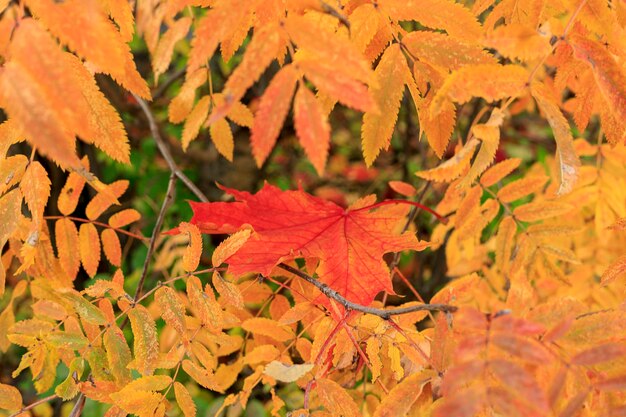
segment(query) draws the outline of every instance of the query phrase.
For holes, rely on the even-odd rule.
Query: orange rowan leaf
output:
[[[177,293],[169,287],[160,287],[155,294],[155,302],[159,305],[161,314],[166,323],[173,327],[179,334],[184,335],[186,329],[185,318],[185,309]]]
[[[181,123],[189,114],[193,108],[196,90],[207,81],[207,69],[201,68],[191,73],[188,73],[187,77],[180,89],[177,96],[171,100],[168,110],[168,116],[171,123]]]
[[[321,260],[317,271],[320,280],[338,291],[352,301],[369,304],[375,295],[382,290],[393,292],[387,268],[380,261],[383,253],[409,249],[420,250],[426,247],[411,233],[397,234],[398,227],[405,222],[406,205],[380,203],[381,207],[374,206],[372,197],[358,201],[347,210],[332,203],[299,191],[282,191],[270,185],[266,185],[255,195],[230,189],[224,189],[236,198],[236,203],[192,203],[194,214],[191,222],[197,225],[203,233],[233,233],[247,223],[254,229],[254,233],[235,254],[226,260],[229,264],[229,271],[237,276],[249,272],[257,272],[268,275],[277,264],[298,257],[314,257]],[[285,241],[285,232],[290,238]]]
[[[626,387],[626,375],[616,376],[618,377],[609,378],[596,382],[594,385],[595,388],[604,391],[623,391]]]
[[[277,140],[290,107],[296,84],[298,78],[298,74],[293,65],[287,65],[280,70],[272,80],[262,97],[259,104],[259,109],[256,113],[253,126],[252,126],[250,139],[252,150],[257,166],[261,166],[269,155]]]
[[[570,398],[566,405],[560,413],[558,417],[574,417],[580,410],[583,406],[589,394],[588,389],[578,393],[574,396]]]
[[[557,156],[559,167],[559,188],[557,192],[558,195],[566,194],[572,191],[578,177],[578,170],[580,162],[573,145],[573,139],[569,124],[561,112],[557,104],[543,84],[536,83],[532,86],[531,91],[539,107],[546,116],[551,127],[552,127],[557,145]]]
[[[573,35],[570,39],[576,57],[586,61],[592,69],[599,88],[603,96],[609,105],[609,109],[618,119],[622,120],[626,119],[626,73],[620,63],[598,42],[585,37]]]
[[[5,191],[11,188],[21,180],[24,174],[29,160],[23,155],[19,155],[14,155],[2,160],[0,163],[0,195],[4,194]]]
[[[124,0],[104,0],[103,2],[106,10],[113,20],[119,27],[120,34],[125,42],[131,42],[134,32],[134,20],[133,11],[131,5]]]
[[[100,239],[96,227],[91,223],[82,223],[79,229],[79,250],[81,262],[88,275],[93,278],[97,271],[98,266],[100,262],[101,252],[101,248]]]
[[[227,259],[236,253],[248,240],[252,232],[250,229],[244,229],[233,234],[219,244],[212,254],[212,264],[216,267],[222,264]]]
[[[492,113],[487,123],[474,125],[471,130],[472,134],[477,138],[481,140],[481,147],[469,171],[460,182],[460,186],[464,187],[469,185],[486,170],[493,161],[500,142],[500,127],[502,124],[504,116],[501,111],[495,109]]]
[[[99,71],[106,72],[127,89],[146,99],[150,99],[150,92],[146,83],[137,72],[130,49],[96,0],[71,0],[61,3],[57,3],[52,0],[28,0],[27,4],[31,12],[56,36],[71,49],[96,66]],[[67,25],[68,21],[72,21],[72,25]]]
[[[374,73],[375,81],[374,86],[370,86],[370,92],[376,104],[376,110],[366,112],[363,117],[363,122],[361,132],[363,155],[367,166],[371,166],[381,149],[388,149],[395,126],[404,90],[404,86],[410,74],[405,58],[398,44],[393,44],[386,49]]]
[[[613,281],[625,272],[626,272],[626,256],[622,256],[614,262],[606,269],[602,275],[601,280],[602,285],[607,285]]]
[[[431,380],[431,376],[429,376],[427,371],[415,373],[405,378],[390,391],[382,400],[374,412],[373,417],[392,417],[406,415],[410,410],[413,405],[421,395],[426,384]]]
[[[156,329],[156,325],[147,309],[141,305],[137,305],[129,311],[128,316],[130,320],[132,331],[134,338],[133,352],[135,357],[133,362],[134,366],[142,375],[152,375],[154,371],[159,351]]]
[[[407,197],[412,197],[417,194],[417,190],[410,184],[403,181],[390,181],[389,184],[390,188],[396,192]]]
[[[0,409],[11,410],[16,410],[22,408],[22,398],[21,394],[18,389],[13,386],[4,384],[0,384]]]
[[[536,176],[530,176],[511,182],[498,191],[497,196],[502,202],[507,203],[520,199],[530,194],[538,192],[544,186],[548,179],[546,176],[534,175]]]
[[[184,360],[182,363],[182,367],[185,372],[194,380],[199,384],[204,387],[213,391],[220,392],[224,392],[220,384],[221,380],[217,379],[214,373],[195,364],[189,360]]]
[[[496,250],[495,252],[496,264],[502,273],[506,273],[511,257],[514,248],[513,244],[516,232],[517,232],[517,227],[516,223],[512,217],[505,217],[499,225],[498,233],[496,239]]]
[[[183,255],[183,268],[189,272],[195,271],[198,267],[202,252],[202,238],[199,230],[196,225],[188,223],[180,223],[179,228],[180,232],[188,234],[189,240],[188,245]]]
[[[122,332],[117,326],[110,326],[105,332],[103,336],[103,345],[107,353],[107,357],[110,368],[110,371],[119,385],[127,385],[131,380],[131,372],[127,367],[132,358],[130,349]]]
[[[566,203],[546,201],[541,202],[534,202],[519,206],[514,209],[514,214],[520,221],[532,222],[546,219],[563,215],[570,212],[574,209],[573,205]]]
[[[356,404],[350,395],[338,384],[334,381],[329,379],[320,379],[316,381],[317,387],[316,391],[324,407],[333,415],[348,417],[359,417],[361,414]]]
[[[66,181],[66,182],[59,195],[57,203],[57,208],[62,214],[67,216],[72,214],[75,210],[86,181],[84,177],[76,172],[70,172]],[[83,161],[85,168],[88,169],[88,161],[85,157]]]
[[[532,363],[540,364],[544,365],[551,362],[552,358],[544,347],[536,341],[530,339],[504,333],[498,333],[493,335],[491,339],[494,344],[509,353]]]
[[[474,387],[469,387],[471,388],[461,390],[449,398],[444,398],[442,402],[439,402],[439,406],[433,410],[433,417],[447,417],[451,416],[458,417],[468,417],[475,416],[485,401],[483,392]]]
[[[277,359],[280,358],[281,354],[279,350],[275,346],[271,345],[260,345],[255,348],[250,352],[246,353],[244,360],[244,364],[253,366],[262,363],[268,363]]]
[[[376,34],[379,28],[380,22],[379,16],[372,4],[362,4],[352,11],[349,18],[351,29],[350,33],[352,42],[353,42],[359,52],[364,52],[366,47],[372,40]]]
[[[294,338],[293,332],[289,327],[282,325],[276,321],[267,318],[255,317],[256,318],[251,318],[244,321],[241,326],[245,330],[254,334],[258,334],[269,337],[280,342],[284,342]]]
[[[321,105],[310,90],[301,84],[296,94],[294,102],[294,126],[300,142],[307,156],[312,163],[319,175],[323,174],[327,158],[330,145],[330,127],[327,116],[323,111]]]
[[[158,409],[164,398],[162,394],[151,391],[125,390],[109,395],[115,405],[127,413],[134,414],[140,417],[158,416]]]
[[[72,220],[65,218],[56,221],[55,226],[55,236],[59,260],[63,268],[70,278],[73,279],[77,276],[81,263],[79,247],[79,237],[78,230],[75,224]]]
[[[121,266],[122,258],[122,250],[118,235],[115,230],[107,228],[103,230],[101,234],[102,248],[104,253],[106,257],[112,265],[119,267]]]
[[[442,158],[448,146],[454,127],[456,119],[456,110],[454,104],[449,101],[442,103],[442,107],[437,115],[432,115],[428,107],[432,100],[432,94],[419,105],[418,114],[421,128],[425,134],[429,144],[439,158]]]
[[[285,364],[279,361],[273,361],[265,366],[263,373],[281,382],[288,383],[295,382],[306,375],[310,371],[313,369],[314,365],[309,363],[301,364]]]
[[[612,361],[615,359],[623,357],[626,355],[626,346],[622,343],[614,342],[610,342],[587,349],[575,355],[571,360],[572,364],[585,366],[598,364]]]
[[[121,228],[126,226],[134,222],[135,222],[141,218],[141,214],[137,210],[133,209],[125,209],[116,213],[110,217],[108,223],[113,228]]]
[[[549,414],[549,405],[548,400],[540,385],[533,375],[524,368],[516,363],[504,360],[491,360],[488,364],[490,369],[502,383],[506,385],[517,398],[526,402],[543,413]]]
[[[234,138],[229,123],[224,119],[220,119],[211,124],[209,128],[212,141],[219,153],[231,162],[233,161],[234,147]]]
[[[29,164],[20,183],[20,190],[31,214],[33,222],[37,225],[41,224],[44,212],[50,193],[51,182],[48,177],[48,173],[45,169],[37,160]]]
[[[104,187],[87,205],[85,212],[88,219],[92,220],[96,220],[102,213],[115,204],[119,204],[118,198],[124,194],[128,188],[129,184],[129,180],[118,180]]]
[[[462,104],[470,100],[474,97],[480,97],[490,102],[510,97],[518,97],[524,93],[528,79],[528,73],[526,69],[517,65],[482,64],[464,67],[451,73],[437,92],[430,107],[431,112],[433,116],[440,112],[444,103],[448,100]]]
[[[609,227],[609,229],[623,231],[621,230],[626,230],[626,216],[625,218],[621,218],[619,219]]]
[[[223,320],[222,309],[215,299],[212,289],[209,291],[203,291],[201,282],[197,277],[191,276],[187,281],[187,294],[193,309],[203,324],[212,330],[220,330],[223,324]]]
[[[178,404],[185,417],[196,417],[196,406],[194,402],[192,397],[186,387],[179,382],[174,382],[174,387],[175,397]]]
[[[444,29],[449,35],[472,42],[477,41],[482,33],[482,28],[476,17],[466,8],[463,5],[451,0],[383,0],[379,2],[381,6],[394,20],[415,20],[428,27],[435,29]]]
[[[474,139],[466,143],[454,156],[454,157],[444,162],[438,166],[432,169],[424,171],[419,171],[414,174],[419,177],[430,181],[443,182],[451,182],[463,174],[468,168],[475,149],[479,144],[478,140]]]
[[[480,183],[485,187],[489,187],[495,184],[500,181],[519,166],[521,159],[517,158],[511,158],[500,162],[491,167],[485,171],[482,175],[480,179]]]
[[[517,58],[523,61],[528,61],[546,56],[550,51],[551,48],[548,37],[541,36],[536,29],[520,24],[508,24],[499,26],[487,34],[483,42],[485,46],[498,50],[499,53],[509,58]]]
[[[199,132],[207,117],[211,103],[211,97],[207,95],[199,100],[187,118],[184,125],[182,136],[182,147],[185,152],[191,142],[198,136]]]
[[[167,69],[172,59],[175,45],[178,42],[186,36],[190,28],[192,21],[192,19],[188,17],[181,17],[172,24],[159,40],[159,41],[152,57],[152,64],[155,80],[158,80],[160,74],[164,73]]]

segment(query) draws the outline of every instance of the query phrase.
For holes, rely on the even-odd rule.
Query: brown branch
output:
[[[38,406],[39,405],[48,402],[57,398],[59,397],[55,394],[49,396],[34,402],[29,405],[22,408],[18,411],[10,415],[9,417],[15,417]]]
[[[457,307],[444,304],[424,304],[406,307],[391,309],[382,309],[364,306],[350,301],[345,298],[336,291],[305,273],[284,263],[280,263],[278,266],[286,271],[294,274],[315,286],[326,296],[340,303],[346,309],[365,313],[378,316],[386,320],[390,320],[391,316],[405,314],[420,311],[432,311],[453,312],[457,310]]]
[[[182,181],[187,188],[194,193],[199,200],[203,202],[207,202],[209,201],[205,194],[185,175],[175,162],[172,155],[160,134],[157,123],[151,110],[145,100],[133,93],[131,93],[141,108],[148,121],[150,130],[158,147],[160,152],[166,161],[171,172]]]

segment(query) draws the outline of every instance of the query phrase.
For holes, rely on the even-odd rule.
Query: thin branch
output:
[[[15,417],[22,414],[23,413],[36,407],[41,404],[48,402],[57,398],[59,397],[55,394],[49,396],[34,402],[29,405],[22,408],[18,411],[10,415],[9,417]]]
[[[386,320],[395,315],[407,314],[418,311],[432,311],[453,312],[457,310],[457,307],[444,304],[424,304],[392,309],[382,309],[364,306],[350,301],[345,298],[336,291],[305,273],[284,263],[277,265],[284,270],[294,274],[315,286],[326,296],[340,303],[345,309],[350,310],[357,311],[378,316]]]
[[[209,201],[205,194],[185,175],[175,162],[172,155],[160,134],[156,121],[152,112],[145,100],[133,93],[131,93],[141,108],[148,121],[150,130],[158,147],[160,152],[166,161],[171,172],[182,181],[187,188],[194,193],[199,200],[203,202],[207,202]]]

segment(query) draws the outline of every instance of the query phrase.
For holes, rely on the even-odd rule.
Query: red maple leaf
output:
[[[229,271],[236,276],[252,272],[268,275],[279,263],[301,257],[320,259],[317,271],[320,280],[349,300],[364,305],[370,304],[376,295],[383,290],[393,294],[390,272],[383,258],[383,254],[410,249],[423,250],[428,243],[419,241],[413,233],[407,232],[401,233],[400,229],[406,220],[408,206],[393,200],[375,204],[375,196],[365,197],[346,209],[333,203],[300,191],[282,191],[276,187],[267,184],[256,194],[224,188],[227,193],[235,197],[236,202],[191,203],[194,214],[191,222],[197,225],[203,233],[233,233],[249,225],[255,232],[236,253],[224,261],[229,264]]]

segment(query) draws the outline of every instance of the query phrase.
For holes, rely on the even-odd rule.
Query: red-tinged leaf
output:
[[[94,277],[97,271],[98,266],[100,262],[101,250],[100,238],[96,227],[91,223],[82,223],[79,229],[79,250],[81,262],[83,267],[90,277]]]
[[[129,180],[118,180],[104,187],[87,205],[85,211],[88,219],[92,220],[96,220],[102,213],[115,204],[119,204],[118,198],[121,197],[128,188],[129,184]]]
[[[163,74],[167,69],[171,61],[176,43],[186,36],[192,23],[192,19],[188,17],[182,17],[174,22],[161,37],[152,57],[152,64],[155,80],[158,80],[160,74]]]
[[[184,335],[186,329],[185,318],[185,309],[179,297],[178,293],[169,287],[160,287],[155,294],[155,302],[159,305],[161,314],[166,323],[172,326],[180,335]]]
[[[312,163],[319,175],[323,174],[327,158],[330,145],[330,127],[326,113],[324,113],[320,104],[313,93],[302,84],[296,94],[294,104],[294,124],[300,143],[309,159]]]
[[[612,361],[616,359],[626,357],[626,345],[622,342],[614,342],[612,343],[607,343],[587,349],[575,355],[571,360],[572,364],[585,366],[598,364]]]
[[[489,187],[495,184],[500,181],[518,167],[522,160],[518,158],[511,158],[500,162],[491,167],[485,171],[482,175],[480,179],[480,183],[485,187]]]
[[[597,84],[609,107],[614,116],[622,120],[626,119],[626,73],[624,70],[623,63],[619,63],[600,42],[578,35],[571,36],[571,44],[577,57],[587,62],[593,71]]]
[[[471,388],[454,393],[454,395],[450,397],[445,397],[440,400],[437,407],[433,412],[433,417],[474,417],[484,403],[484,397],[482,392],[475,388]]]
[[[4,384],[0,384],[0,409],[9,410],[16,410],[21,408],[22,404],[22,398],[21,394],[18,389],[13,386]]]
[[[101,235],[102,247],[104,253],[106,257],[112,265],[119,267],[121,266],[122,258],[122,250],[119,238],[115,230],[106,228],[102,231]]]
[[[381,261],[383,254],[409,249],[420,250],[425,246],[411,233],[398,234],[397,230],[404,222],[408,207],[403,204],[385,204],[375,210],[370,210],[374,198],[367,198],[356,203],[347,210],[332,203],[299,191],[282,191],[270,185],[265,185],[263,189],[255,195],[230,189],[225,190],[239,201],[232,203],[192,203],[194,214],[191,222],[197,225],[203,233],[234,233],[247,223],[254,229],[254,233],[237,253],[226,260],[229,264],[229,271],[235,275],[256,272],[268,275],[277,264],[298,257],[321,259],[317,270],[320,280],[352,301],[368,305],[379,291],[393,292],[388,269]]]
[[[142,375],[152,375],[154,371],[159,351],[159,346],[157,338],[156,325],[147,309],[141,305],[137,305],[128,313],[134,338],[134,344],[133,349],[134,357],[134,368],[138,370]]]
[[[133,209],[125,209],[116,213],[110,217],[108,223],[113,228],[121,228],[126,226],[131,223],[135,222],[141,218],[141,214],[137,210]]]
[[[388,148],[396,123],[404,90],[405,83],[411,75],[402,51],[398,44],[393,44],[386,49],[374,73],[375,85],[370,87],[370,92],[376,104],[376,110],[366,112],[363,117],[361,136],[363,153],[366,165],[371,166],[381,150]]]
[[[44,211],[50,194],[51,183],[48,177],[48,173],[45,169],[37,160],[29,164],[20,183],[20,189],[30,212],[34,223],[38,225],[42,223]]]
[[[61,265],[70,278],[73,279],[77,276],[80,266],[81,260],[80,261],[79,240],[78,229],[73,221],[66,218],[57,220],[55,224],[55,233],[56,243],[58,251],[58,255]]]
[[[406,197],[412,197],[417,194],[417,190],[410,184],[406,182],[402,181],[390,181],[389,184],[390,188],[396,192]]]
[[[622,375],[616,377],[604,379],[595,383],[594,387],[602,391],[621,391],[626,389],[626,375]]]
[[[199,230],[197,226],[189,223],[184,222],[179,225],[179,231],[188,235],[189,240],[188,245],[183,255],[183,268],[188,272],[195,271],[198,267],[202,252],[202,238]]]
[[[298,74],[293,65],[289,65],[282,68],[272,80],[262,97],[259,104],[259,108],[255,116],[250,138],[253,154],[258,167],[262,166],[273,148],[277,140],[290,107],[292,99],[298,78]]]
[[[626,255],[619,258],[608,267],[602,275],[601,280],[602,285],[607,285],[623,274],[626,270]]]
[[[360,417],[361,415],[359,409],[354,401],[346,391],[346,390],[334,381],[329,379],[320,379],[316,381],[317,387],[316,392],[325,408],[333,415],[345,417]]]
[[[530,339],[504,333],[497,333],[492,336],[491,341],[497,346],[511,354],[530,362],[544,365],[552,361],[552,357],[542,345],[535,341]]]
[[[515,363],[503,360],[493,360],[489,362],[489,369],[501,380],[503,384],[509,387],[512,393],[519,399],[521,399],[531,405],[545,414],[549,414],[549,406],[547,397],[536,380],[534,375],[519,365]]]
[[[582,407],[590,392],[586,390],[578,393],[570,399],[563,410],[559,413],[558,417],[573,417],[577,415]]]
[[[554,97],[552,97],[550,92],[543,84],[537,83],[532,85],[531,92],[539,107],[546,117],[553,130],[555,139],[557,146],[557,161],[559,168],[559,187],[557,193],[559,195],[567,194],[572,191],[577,180],[580,161],[575,151],[573,143],[573,138],[569,124],[563,115]],[[626,96],[624,99],[626,104]]]
[[[296,55],[295,62],[304,73],[305,77],[313,83],[321,92],[330,97],[349,107],[363,112],[368,111],[374,111],[376,107],[375,103],[368,90],[365,84],[346,75],[335,71],[335,68],[331,66],[327,63],[312,59],[302,58]]]

